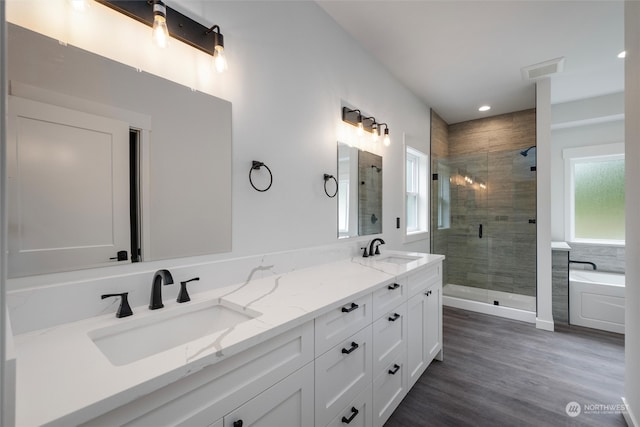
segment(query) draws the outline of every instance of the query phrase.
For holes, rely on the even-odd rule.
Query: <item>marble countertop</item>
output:
[[[416,260],[400,265],[382,261],[381,257],[357,258],[307,268],[259,279],[252,279],[259,266],[249,272],[246,282],[191,295],[191,301],[183,304],[164,300],[165,308],[153,312],[146,307],[133,307],[134,315],[121,320],[110,314],[18,335],[14,339],[17,362],[16,409],[16,426],[48,425],[74,425],[85,422],[223,359],[238,353],[306,322],[338,306],[387,284],[397,277],[423,266],[443,260],[443,255],[386,251],[384,255],[416,256]],[[212,300],[261,314],[256,317],[227,329],[213,333],[151,356],[120,366],[114,366],[88,336],[93,331],[111,326],[169,315]]]

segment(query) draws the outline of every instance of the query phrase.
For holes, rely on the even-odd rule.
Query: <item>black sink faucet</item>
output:
[[[385,244],[385,241],[381,238],[376,238],[371,241],[369,249],[369,256],[379,255],[380,253],[379,249],[379,245],[384,244]],[[378,243],[378,245],[375,244]]]
[[[156,271],[153,277],[151,296],[149,308],[151,310],[159,309],[165,306],[162,302],[162,295],[161,286],[164,281],[164,285],[173,284],[173,278],[170,272],[164,268],[160,270]]]

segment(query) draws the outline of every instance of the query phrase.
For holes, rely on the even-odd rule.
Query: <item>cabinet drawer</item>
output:
[[[224,427],[271,427],[276,426],[307,427],[313,425],[314,419],[313,378],[314,374],[313,363],[309,364],[292,374],[275,385],[257,396],[224,417]]]
[[[373,323],[373,373],[374,377],[381,373],[390,363],[398,357],[405,355],[407,323],[407,312],[406,303],[402,303],[394,309],[390,311]]]
[[[94,426],[115,425],[142,426],[171,425],[207,426],[282,379],[313,360],[313,321],[302,325],[255,346],[245,351],[202,369],[171,384],[101,416],[87,423]]]
[[[373,425],[376,427],[382,426],[387,420],[403,399],[407,392],[406,383],[406,377],[404,370],[406,365],[403,358],[399,358],[385,367],[385,372],[378,376],[374,382],[373,390]]]
[[[317,356],[322,354],[372,322],[371,298],[371,294],[353,300],[322,315],[315,319],[315,352]]]
[[[343,427],[347,426],[352,427],[369,427],[373,425],[372,396],[372,389],[370,385],[363,391],[340,412],[326,427]]]
[[[379,318],[387,312],[402,302],[407,301],[407,290],[406,281],[401,280],[388,283],[383,287],[373,292],[372,296],[373,302],[373,318],[374,320]]]
[[[408,290],[408,297],[410,298],[433,284],[440,283],[442,279],[442,263],[438,262],[437,264],[427,266],[409,274],[406,278]]]
[[[372,329],[370,325],[331,349],[315,360],[315,368],[316,403],[315,410],[315,426],[324,426],[335,417],[364,389],[372,382],[372,351],[371,347],[372,335]]]

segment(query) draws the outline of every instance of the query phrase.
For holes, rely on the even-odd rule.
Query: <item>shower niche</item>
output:
[[[536,312],[536,167],[535,137],[535,109],[450,125],[432,111],[431,167],[432,171],[431,198],[431,252],[447,255],[444,265],[443,294],[451,297]]]

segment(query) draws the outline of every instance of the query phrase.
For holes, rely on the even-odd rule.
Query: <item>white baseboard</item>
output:
[[[452,307],[459,308],[481,313],[486,314],[532,323],[536,323],[536,314],[537,313],[503,306],[498,306],[476,301],[448,296],[445,295],[442,297],[443,305]]]
[[[640,426],[637,421],[637,419],[634,415],[632,411],[625,398],[626,397],[622,397],[622,402],[627,410],[623,412],[623,415],[626,423],[628,427],[640,427]]]
[[[554,330],[554,322],[552,321],[543,320],[538,318],[536,318],[536,328],[544,330],[553,332]]]

